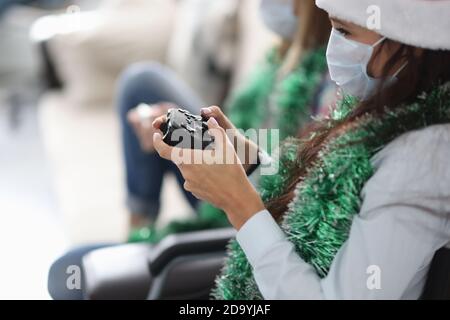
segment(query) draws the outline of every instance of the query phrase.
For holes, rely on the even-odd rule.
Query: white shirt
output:
[[[340,249],[333,262],[327,277],[320,279],[313,267],[303,261],[278,225],[266,210],[256,214],[238,231],[237,239],[252,266],[255,279],[260,290],[265,299],[418,299],[422,293],[430,263],[436,250],[450,243],[450,124],[433,126],[404,134],[388,145],[371,160],[376,171],[363,188],[361,195],[363,202],[359,214],[354,218],[348,239]]]

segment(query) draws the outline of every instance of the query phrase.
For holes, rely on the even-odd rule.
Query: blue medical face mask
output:
[[[350,40],[346,38],[338,31],[333,28],[329,41],[326,56],[331,79],[342,89],[344,93],[354,96],[362,100],[366,100],[372,96],[382,80],[385,86],[390,85],[397,80],[397,76],[406,64],[399,69],[395,75],[391,76],[384,80],[371,77],[367,74],[367,70],[368,64],[373,54],[374,49],[387,38],[383,37],[372,45],[368,45],[355,41]]]
[[[294,14],[293,9],[293,0],[261,0],[260,11],[262,19],[266,26],[272,31],[284,39],[288,40],[292,40],[294,36],[297,29],[298,21],[298,17]]]

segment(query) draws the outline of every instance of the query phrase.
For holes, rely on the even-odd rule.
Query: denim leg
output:
[[[140,103],[148,103],[171,102],[198,114],[203,104],[200,98],[168,68],[156,63],[139,63],[131,66],[124,72],[119,81],[118,94],[117,98],[122,130],[122,134],[126,171],[126,181],[128,194],[127,199],[127,207],[131,213],[148,215],[151,219],[156,219],[160,206],[160,195],[164,174],[169,171],[176,174],[181,186],[183,182],[181,175],[172,163],[159,157],[156,153],[145,153],[140,147],[139,141],[127,119],[127,114],[129,110],[135,107]],[[190,204],[195,207],[196,199],[183,189]]]

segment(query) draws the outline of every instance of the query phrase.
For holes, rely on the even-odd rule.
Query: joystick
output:
[[[192,114],[186,110],[182,109],[170,109],[167,114],[167,121],[161,125],[160,129],[163,133],[163,141],[168,145],[186,149],[199,149],[204,150],[215,140],[208,132],[207,119],[201,116],[197,116]]]

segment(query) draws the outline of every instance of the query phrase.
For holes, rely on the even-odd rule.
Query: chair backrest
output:
[[[432,261],[428,275],[427,281],[421,299],[424,300],[450,300],[450,248],[442,248],[436,252]]]
[[[149,293],[148,300],[206,300],[210,298],[210,294],[215,282],[216,278],[223,266],[225,255],[225,251],[219,251],[214,253],[207,253],[195,255],[183,255],[178,257],[171,261],[157,277],[153,279],[152,287]]]
[[[151,290],[149,292],[148,299],[152,300],[163,299],[161,300],[172,299],[182,300],[191,299],[208,299],[216,277],[223,266],[223,261],[226,254],[226,247],[230,239],[234,237],[237,232],[232,228],[225,228],[173,235],[166,238],[153,248],[149,257],[149,267],[153,278]]]

